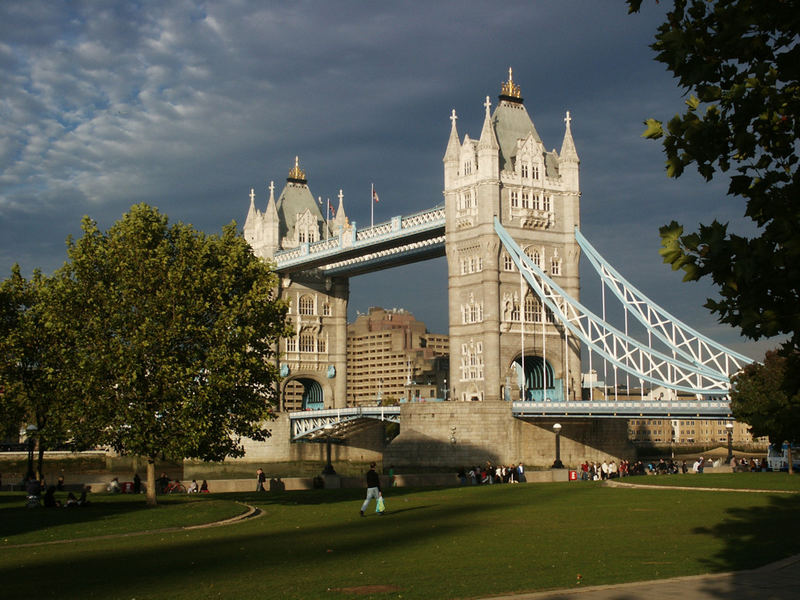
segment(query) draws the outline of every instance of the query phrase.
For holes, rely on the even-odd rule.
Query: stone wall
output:
[[[402,404],[400,422],[400,433],[384,451],[383,465],[394,465],[399,469],[419,467],[428,468],[482,465],[489,461],[495,464],[516,464],[520,462],[531,467],[551,467],[555,457],[555,435],[551,427],[555,421],[548,419],[523,420],[513,417],[508,402],[449,402],[433,404]],[[566,466],[576,467],[584,460],[635,458],[635,449],[627,440],[627,424],[625,420],[603,419],[559,420],[562,426],[560,445],[562,462]]]
[[[267,465],[271,463],[286,463],[302,461],[326,462],[326,442],[305,442],[291,443],[290,416],[286,413],[281,413],[269,426],[272,436],[263,442],[245,440],[245,456],[240,459],[228,459],[228,462],[240,461]],[[333,443],[331,449],[331,458],[333,463],[343,462],[364,463],[381,460],[384,443],[384,432],[383,423],[376,421],[367,424],[347,437],[342,443]]]

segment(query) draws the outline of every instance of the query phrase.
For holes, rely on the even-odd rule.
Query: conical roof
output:
[[[280,195],[276,206],[279,219],[279,235],[281,239],[285,237],[294,230],[298,215],[303,214],[307,209],[317,219],[318,223],[324,222],[324,218],[317,203],[309,189],[304,173],[299,167],[299,160],[297,156],[294,167],[290,172],[286,184]]]

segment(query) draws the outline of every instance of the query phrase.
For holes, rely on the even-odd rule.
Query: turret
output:
[[[460,155],[460,143],[456,125],[457,116],[454,108],[450,116],[451,124],[451,130],[445,154],[443,159],[444,165],[444,183],[445,189],[449,189],[454,183],[458,174]]]
[[[499,144],[492,123],[492,119],[490,111],[491,103],[489,96],[486,96],[485,105],[485,117],[481,134],[478,146],[478,171],[481,178],[497,178],[499,175]]]
[[[571,131],[571,117],[568,110],[564,120],[566,124],[565,134],[559,157],[559,172],[563,182],[568,190],[575,191],[579,191],[579,167],[580,161],[578,157]]]

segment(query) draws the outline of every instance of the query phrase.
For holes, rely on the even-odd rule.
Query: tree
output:
[[[36,441],[38,445],[37,474],[41,478],[44,450],[55,447],[64,441],[65,433],[63,413],[63,396],[59,388],[57,341],[47,324],[46,303],[48,280],[39,270],[34,271],[30,281],[22,277],[19,265],[14,265],[10,277],[0,283],[0,384],[3,388],[3,393],[0,397],[0,422],[9,430],[1,433],[10,433],[14,428],[17,434],[25,424],[36,426]]]
[[[790,360],[774,350],[766,354],[763,364],[756,363],[747,366],[732,379],[731,402],[731,409],[735,418],[750,425],[752,434],[757,437],[768,436],[771,443],[779,446],[785,441],[790,442],[788,459],[790,472],[793,472],[792,464],[791,443],[796,440],[800,429],[800,393],[788,394],[785,390],[786,373]]]
[[[160,456],[214,460],[243,455],[242,437],[263,441],[269,434],[266,424],[277,401],[275,383],[279,379],[274,359],[279,337],[287,333],[285,303],[277,299],[277,278],[265,263],[256,258],[233,224],[224,227],[221,235],[206,235],[180,223],[168,227],[167,217],[147,205],[139,204],[103,234],[87,216],[82,223],[83,235],[77,242],[68,240],[68,261],[55,276],[50,308],[63,340],[63,374],[74,400],[73,435],[78,445],[105,444],[118,451],[147,458],[147,504],[155,504],[155,460]]]
[[[700,225],[697,232],[685,234],[683,226],[674,221],[661,229],[663,261],[684,272],[684,281],[710,277],[719,290],[720,300],[709,299],[705,305],[723,322],[740,328],[743,334],[751,339],[787,334],[786,356],[797,361],[800,336],[800,183],[798,168],[800,128],[800,1],[780,0],[766,3],[753,0],[675,0],[665,22],[659,28],[652,48],[689,96],[684,114],[675,115],[665,126],[657,119],[647,119],[644,137],[663,140],[668,177],[679,177],[692,163],[707,181],[731,170],[728,194],[746,200],[745,215],[755,223],[758,233],[750,238],[729,233],[725,224]],[[643,0],[628,0],[629,12],[637,12]]]

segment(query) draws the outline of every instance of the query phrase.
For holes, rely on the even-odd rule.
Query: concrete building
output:
[[[347,378],[348,404],[355,406],[365,404],[390,403],[442,399],[446,385],[449,349],[448,336],[429,333],[423,322],[416,320],[411,313],[402,309],[387,310],[371,306],[367,314],[360,315],[347,328]]]

